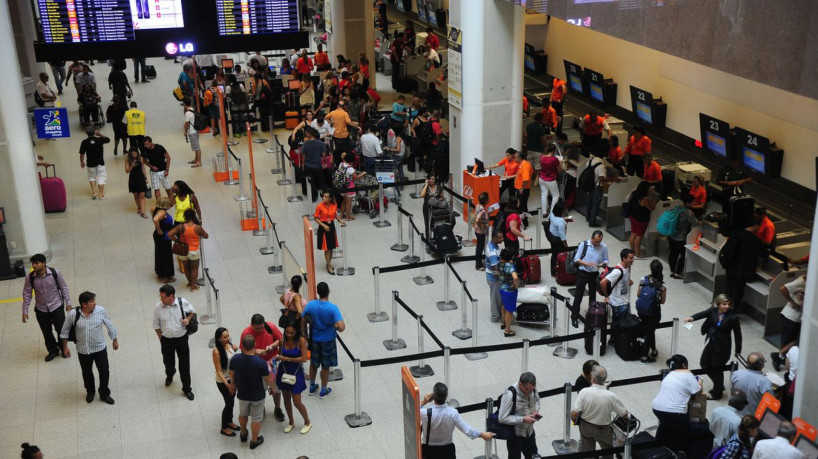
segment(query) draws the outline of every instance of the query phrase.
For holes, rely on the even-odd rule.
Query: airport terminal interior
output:
[[[808,267],[815,210],[818,127],[818,71],[804,49],[818,42],[808,18],[818,16],[818,7],[804,1],[773,18],[802,25],[775,50],[752,35],[762,23],[744,2],[683,0],[533,1],[487,0],[155,1],[157,27],[148,21],[148,1],[115,2],[103,22],[130,13],[122,38],[86,38],[85,28],[57,41],[53,15],[69,15],[66,5],[91,5],[86,0],[0,0],[0,57],[15,74],[0,100],[0,317],[0,458],[20,457],[22,443],[37,445],[46,458],[216,458],[231,451],[239,457],[292,458],[408,458],[419,445],[401,367],[429,366],[434,374],[414,377],[421,399],[443,380],[461,407],[496,399],[527,370],[536,376],[536,391],[553,391],[540,400],[543,417],[534,424],[539,457],[554,456],[566,432],[564,384],[573,384],[592,355],[583,336],[560,344],[550,338],[583,332],[589,299],[582,298],[579,327],[572,326],[568,308],[576,289],[552,276],[539,185],[531,184],[523,249],[539,253],[541,278],[526,285],[549,317],[512,322],[513,337],[493,320],[485,270],[475,269],[475,249],[474,234],[462,201],[477,203],[477,190],[490,184],[491,205],[507,201],[495,176],[473,174],[504,159],[506,148],[523,149],[527,128],[553,97],[557,79],[566,93],[557,132],[547,135],[548,145],[564,132],[568,143],[559,147],[569,169],[560,176],[560,201],[567,206],[567,246],[578,246],[599,229],[612,267],[629,243],[631,222],[621,209],[642,176],[621,176],[605,156],[606,181],[594,227],[588,227],[586,205],[591,194],[576,188],[588,163],[583,126],[590,111],[601,115],[624,151],[637,126],[644,129],[665,178],[654,186],[658,201],[630,273],[629,310],[636,315],[637,285],[657,259],[663,267],[668,300],[661,307],[661,321],[679,321],[656,330],[656,360],[623,359],[611,344],[598,358],[615,392],[643,430],[655,435],[658,421],[652,409],[660,380],[619,385],[615,381],[659,375],[674,350],[698,370],[705,340],[698,321],[684,327],[684,319],[709,308],[731,281],[718,259],[729,237],[731,199],[722,207],[722,171],[734,156],[747,178],[742,204],[764,209],[776,232],[774,247],[755,257],[755,274],[745,280],[739,312],[743,341],[737,369],[753,351],[766,356],[766,377],[806,424],[818,425],[816,389],[806,384],[787,396],[784,366],[777,372],[769,355],[781,347],[783,286],[807,274],[798,381],[810,381],[818,335],[812,312],[818,280]],[[400,95],[426,103],[431,83],[442,96],[440,123],[449,151],[437,154],[435,174],[445,183],[455,247],[444,251],[433,227],[428,251],[424,245],[423,165],[378,167],[379,180],[355,182],[356,186],[393,182],[399,167],[409,183],[356,193],[353,218],[336,227],[341,250],[332,258],[335,274],[329,273],[316,238],[315,205],[301,190],[291,160],[299,150],[289,140],[299,119],[297,85],[281,71],[296,47],[313,57],[319,44],[328,52],[331,67],[343,79],[336,55],[343,54],[357,67],[359,54],[369,62],[370,109],[360,122],[389,132],[389,117]],[[236,437],[220,435],[223,398],[215,384],[212,344],[217,326],[227,327],[235,345],[254,313],[277,325],[282,307],[279,299],[292,274],[304,277],[303,295],[324,281],[345,322],[329,397],[301,395],[313,427],[302,435],[303,420],[296,411],[294,431],[275,419],[272,396],[265,399],[264,443],[253,449]],[[199,316],[200,330],[189,338],[193,401],[186,397],[177,376],[168,387],[153,318],[162,284],[154,271],[153,196],[141,216],[129,187],[126,150],[114,147],[114,129],[105,114],[115,92],[106,84],[111,69],[124,63],[129,87],[126,97],[146,113],[145,133],[170,153],[168,180],[186,182],[198,198],[202,227],[210,237],[201,241],[202,287],[191,290],[174,259],[176,296],[188,300]],[[93,292],[118,332],[116,351],[107,336],[112,406],[97,398],[88,404],[74,345],[69,358],[50,358],[35,316],[21,322],[24,284],[36,252],[63,275],[74,307],[81,292]],[[231,127],[199,132],[200,167],[184,133],[186,107],[173,94],[191,54],[202,65],[191,73],[208,89],[217,69],[244,82],[250,62],[262,55],[270,70],[273,130],[256,118],[244,134]],[[658,232],[659,217],[682,204],[696,176],[710,195],[684,242],[686,258],[679,278],[670,278],[668,237]],[[51,63],[86,64],[97,81],[99,122],[82,120],[74,82],[64,83],[59,95]],[[89,125],[112,140],[104,146],[105,192],[94,193],[79,153]],[[296,22],[256,35],[242,7],[278,8]],[[55,95],[61,135],[48,128],[34,95],[42,71]],[[134,77],[134,55],[118,51],[130,41],[162,46],[144,52],[153,75]],[[454,432],[457,458],[485,457],[487,442]],[[415,40],[401,65],[389,62],[396,34],[404,32],[413,23]],[[213,45],[183,38],[211,17],[219,20]],[[65,206],[52,212],[45,181],[55,174],[64,182]],[[485,431],[487,411],[482,407],[461,414],[469,426]],[[706,402],[706,416],[727,403],[731,374],[725,370],[725,396]],[[683,27],[700,28],[715,41],[693,37],[679,50]],[[454,353],[444,361],[442,351],[422,360],[383,360],[444,349]],[[504,441],[489,442],[491,457],[508,458]],[[748,47],[776,60],[757,67]],[[647,26],[643,32],[625,31],[624,20]],[[431,35],[437,40],[437,61],[427,53]],[[714,19],[694,25],[687,21],[706,12]],[[314,69],[310,75],[323,85],[326,70]],[[780,62],[788,62],[789,75],[773,73]],[[570,439],[579,440],[579,427],[570,423]],[[763,22],[762,37],[773,33],[771,22]],[[387,350],[397,337],[406,347]],[[206,114],[204,98],[192,107]],[[407,159],[415,143],[406,135]],[[713,381],[702,373],[706,393]],[[465,355],[457,350],[488,346]]]

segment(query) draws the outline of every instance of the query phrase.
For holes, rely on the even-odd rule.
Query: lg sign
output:
[[[175,55],[178,53],[194,53],[194,46],[191,42],[185,43],[175,43],[171,42],[166,44],[165,49],[167,54],[171,55]]]

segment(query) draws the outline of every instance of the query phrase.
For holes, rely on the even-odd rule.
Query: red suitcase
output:
[[[561,252],[556,255],[557,259],[556,264],[556,282],[561,285],[575,285],[577,280],[577,274],[569,274],[566,270],[566,263],[568,252]]]
[[[47,213],[64,212],[67,207],[66,189],[63,180],[56,176],[56,170],[54,165],[46,166],[46,177],[40,177],[40,181],[44,210]],[[52,167],[53,176],[49,176],[48,171]]]
[[[525,284],[539,284],[541,280],[540,258],[536,255],[523,255],[520,259],[522,267],[522,273],[521,271],[522,278]]]
[[[607,342],[606,337],[607,333],[605,331],[607,327],[607,312],[606,303],[602,302],[592,302],[589,306],[588,310],[586,313],[584,331],[590,331],[599,328],[602,330],[600,346],[600,353],[604,354]],[[593,337],[585,337],[585,350],[588,355],[593,355]]]

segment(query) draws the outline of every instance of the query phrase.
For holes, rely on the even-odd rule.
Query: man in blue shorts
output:
[[[317,292],[319,299],[308,302],[302,314],[311,324],[311,337],[310,341],[311,363],[309,371],[309,378],[310,382],[309,395],[315,395],[318,390],[318,386],[315,382],[316,374],[320,366],[321,389],[318,398],[323,399],[331,394],[331,389],[327,387],[330,367],[337,366],[337,353],[335,339],[338,332],[344,332],[345,325],[338,306],[328,301],[329,293],[329,286],[324,282],[320,282],[317,286]]]

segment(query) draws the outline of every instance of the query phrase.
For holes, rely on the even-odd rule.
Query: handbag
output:
[[[181,235],[179,241],[174,241],[172,248],[172,253],[181,256],[187,256],[189,252],[189,247],[187,243],[181,240]]]
[[[187,331],[186,334],[189,335],[195,334],[198,330],[199,324],[196,312],[194,312],[186,328]],[[186,316],[182,305],[182,298],[178,298],[178,304],[183,318]]]
[[[148,184],[146,184],[146,186],[145,197],[148,199],[152,199],[152,187]]]
[[[297,379],[296,376],[299,370],[302,369],[301,365],[299,364],[296,370],[292,373],[287,372],[286,365],[285,367],[284,362],[282,362],[280,367],[284,370],[281,377],[281,384],[295,385]],[[282,350],[283,352],[283,345]]]

